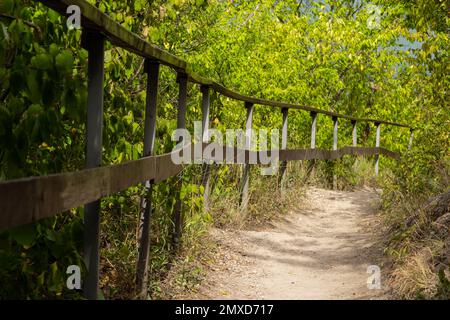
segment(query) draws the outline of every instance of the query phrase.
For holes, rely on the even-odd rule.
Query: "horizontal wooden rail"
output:
[[[293,160],[333,160],[341,158],[345,155],[372,156],[382,154],[385,156],[390,157],[396,159],[400,159],[400,154],[380,147],[352,147],[348,146],[335,150],[308,149],[288,150],[280,150],[280,160],[292,161]]]
[[[76,5],[80,7],[82,15],[82,26],[91,29],[96,30],[102,33],[114,44],[130,51],[145,58],[156,60],[165,65],[172,67],[178,72],[185,73],[190,81],[210,88],[223,95],[233,99],[249,103],[280,108],[286,108],[297,109],[360,122],[369,122],[409,128],[413,127],[404,124],[376,119],[366,118],[359,118],[334,112],[324,110],[308,106],[262,99],[243,95],[233,91],[213,81],[203,77],[193,72],[189,64],[181,58],[169,53],[146,41],[134,33],[125,28],[94,6],[83,0],[38,0],[63,15],[66,15],[66,8],[71,5]]]
[[[314,149],[316,148],[306,149],[286,149],[266,151],[252,151],[241,149],[234,147],[223,146],[216,143],[203,143],[203,149],[209,146],[221,151],[224,161],[219,161],[219,163],[234,164],[254,164],[263,165],[267,164],[267,158],[276,152],[278,155],[277,160],[282,161],[307,160],[334,160],[342,157],[346,155],[365,156],[374,156],[382,154],[383,155],[398,160],[400,159],[400,154],[381,147],[359,147],[347,146],[336,150]],[[197,163],[201,161],[214,161],[214,157],[205,156],[202,158],[196,158],[194,151],[195,145],[192,146],[190,158],[192,162],[197,161]]]
[[[171,154],[158,155],[127,162],[121,164],[82,170],[75,172],[56,174],[12,180],[0,183],[0,231],[19,225],[33,222],[82,205],[105,196],[111,195],[148,180],[159,182],[175,175],[182,170],[182,165],[175,165],[171,160]]]
[[[145,181],[159,182],[175,175],[181,171],[184,166],[174,164],[170,154],[146,157],[138,160],[126,162],[121,164],[82,170],[75,172],[56,174],[38,177],[32,177],[7,181],[0,183],[0,231],[16,226],[36,221],[80,206],[102,197],[109,196]],[[397,159],[400,155],[383,148],[346,147],[336,150],[305,149],[293,150],[279,150],[279,161],[322,159],[332,160],[348,155],[375,155],[380,154]],[[233,154],[226,160],[231,163],[247,164],[251,163],[250,159],[256,160],[260,165],[263,151],[256,152],[230,147],[221,146],[214,144],[216,148],[221,148],[224,156]],[[194,162],[194,145],[191,149],[190,159]],[[189,144],[183,149],[188,151]],[[209,144],[204,143],[203,150]]]

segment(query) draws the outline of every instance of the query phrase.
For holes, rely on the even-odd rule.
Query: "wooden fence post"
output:
[[[411,128],[410,131],[410,137],[408,146],[408,150],[411,150],[412,146],[414,133],[414,129]]]
[[[183,221],[182,212],[182,201],[181,197],[182,179],[183,174],[181,172],[177,178],[175,188],[176,202],[175,204],[173,218],[174,226],[173,243],[175,248],[177,248],[180,241],[182,230]],[[179,72],[177,76],[177,81],[179,85],[179,99],[178,103],[177,124],[178,129],[186,129],[186,117],[187,95],[187,74]],[[182,136],[178,142],[178,143],[182,142]]]
[[[332,117],[333,123],[333,150],[337,150],[338,146],[338,118],[334,116]],[[333,171],[333,189],[337,189],[337,176]]]
[[[200,87],[202,94],[202,142],[205,143],[208,141],[209,120],[210,114],[210,90],[208,86],[203,85]],[[202,176],[202,184],[204,188],[204,207],[207,211],[209,206],[210,178],[210,165],[206,163],[203,163],[202,170],[203,175]]]
[[[146,181],[145,186],[144,195],[141,200],[141,205],[139,231],[138,239],[139,243],[139,250],[136,274],[136,286],[138,298],[143,299],[147,298],[148,261],[150,246],[150,220],[152,209],[152,193],[153,181]],[[144,126],[144,145],[143,156],[145,157],[153,155],[156,128],[157,106],[158,85],[159,75],[159,62],[145,59],[145,72],[147,73],[146,106]]]
[[[352,125],[352,145],[353,147],[357,147],[357,121],[355,120],[353,120],[351,121]]]
[[[250,164],[244,164],[244,170],[242,178],[241,197],[241,210],[245,210],[247,206],[248,202],[249,181],[250,169]],[[250,150],[252,137],[251,136],[252,122],[253,112],[254,108],[253,103],[245,102],[245,108],[247,109],[246,124],[246,150]],[[245,159],[248,160],[250,159]]]
[[[88,50],[88,87],[87,110],[86,139],[86,168],[93,168],[101,166],[102,158],[102,136],[103,114],[103,92],[104,70],[104,38],[100,33],[88,29],[83,31],[82,40],[82,46]],[[94,300],[98,299],[99,265],[100,203],[100,199],[85,205],[84,222],[84,258],[87,270],[87,274],[84,283],[84,294],[87,299]]]
[[[287,149],[288,126],[288,113],[289,109],[287,108],[282,108],[281,113],[282,111],[282,132],[281,149],[283,150]],[[280,188],[282,192],[286,186],[286,177],[287,161],[282,161],[280,164]]]
[[[376,128],[376,143],[375,147],[378,148],[380,147],[380,138],[381,128],[380,123],[375,122]],[[375,171],[375,175],[378,176],[379,170],[379,152],[377,155],[376,153]]]

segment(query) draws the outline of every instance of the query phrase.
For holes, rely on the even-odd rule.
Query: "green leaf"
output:
[[[44,54],[39,54],[35,56],[31,59],[31,65],[36,68],[42,70],[48,70],[52,68],[53,66],[53,60],[51,55],[46,53],[42,53]]]
[[[72,70],[74,61],[71,51],[67,50],[64,50],[64,51],[58,54],[55,59],[58,70],[59,71],[63,73],[66,73]]]
[[[27,75],[26,82],[27,80],[27,85],[29,92],[29,99],[34,103],[39,103],[41,100],[41,94],[38,81],[37,80],[37,72],[35,71],[30,71]]]
[[[59,52],[59,48],[57,44],[56,43],[52,43],[49,48],[49,51],[51,55],[55,57]]]
[[[46,231],[46,235],[45,235],[47,239],[53,242],[56,241],[56,235],[54,230],[48,229]]]
[[[28,247],[32,245],[35,240],[36,236],[36,229],[34,225],[32,224],[29,224],[25,225],[19,226],[8,231],[11,237],[11,238],[21,245],[23,246],[27,246]]]
[[[53,23],[54,23],[58,22],[60,18],[60,14],[55,11],[51,9],[49,9],[47,13],[47,18]]]
[[[45,278],[45,272],[42,272],[37,278],[37,283],[39,286],[43,286]]]
[[[142,8],[142,4],[140,0],[135,0],[134,5],[134,10],[136,11],[140,11]]]
[[[27,110],[28,115],[35,116],[36,116],[42,113],[43,111],[43,109],[41,105],[37,104],[32,104]]]

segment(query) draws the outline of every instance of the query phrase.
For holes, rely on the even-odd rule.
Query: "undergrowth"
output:
[[[383,196],[384,220],[390,231],[390,238],[384,253],[389,257],[391,267],[389,284],[397,298],[408,299],[450,299],[450,188],[450,167],[448,158],[438,161],[434,161],[428,170],[412,174],[412,162],[413,154],[408,154],[400,163],[400,168],[393,173],[383,176]],[[411,183],[408,179],[414,179]]]

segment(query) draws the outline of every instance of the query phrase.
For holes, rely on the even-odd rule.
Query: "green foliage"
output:
[[[83,228],[81,220],[72,214],[71,219],[66,218],[48,219],[44,220],[37,224],[20,226],[10,230],[0,236],[0,278],[2,282],[0,289],[0,299],[55,299],[66,298],[77,299],[81,297],[81,292],[68,290],[66,286],[66,270],[69,265],[77,265],[82,266],[81,258],[79,254],[82,247],[81,237]]]

